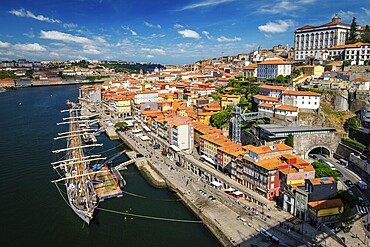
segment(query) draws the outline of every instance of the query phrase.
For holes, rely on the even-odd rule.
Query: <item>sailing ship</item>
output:
[[[95,155],[85,156],[83,149],[96,146],[103,146],[100,144],[84,145],[81,140],[82,134],[89,130],[85,129],[81,129],[79,125],[83,116],[80,116],[79,107],[77,107],[72,103],[68,102],[71,108],[63,111],[68,111],[70,115],[68,118],[62,118],[68,122],[57,123],[59,124],[69,124],[69,132],[59,133],[59,137],[54,138],[55,140],[64,139],[67,141],[67,147],[63,149],[55,150],[52,152],[57,154],[62,152],[66,152],[65,159],[52,163],[54,168],[60,170],[63,177],[59,179],[52,181],[53,183],[64,182],[66,188],[69,205],[72,209],[82,220],[88,224],[93,218],[94,210],[98,205],[99,199],[93,185],[94,177],[98,173],[105,172],[107,171],[89,171],[89,167],[90,163],[100,160],[105,160],[99,155]]]

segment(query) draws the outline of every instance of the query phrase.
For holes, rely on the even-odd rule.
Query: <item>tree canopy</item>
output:
[[[285,139],[285,144],[291,147],[294,147],[294,138],[292,134],[288,134],[286,141]]]
[[[353,17],[350,29],[349,37],[346,43],[348,44],[352,44],[357,42],[357,39],[356,34],[357,28],[356,17]]]
[[[232,107],[228,106],[226,109],[219,112],[211,116],[210,121],[211,126],[215,127],[220,129],[226,127],[229,123],[230,118],[231,120],[232,115],[231,111]]]
[[[313,168],[314,166],[315,172],[315,176],[316,178],[327,177],[332,177],[336,180],[338,180],[339,175],[337,171],[336,170],[332,170],[329,166],[321,162],[317,161],[316,161],[312,163]]]
[[[346,131],[349,131],[351,129],[358,129],[360,126],[359,122],[357,118],[358,117],[353,117],[348,119],[347,119],[344,124],[344,126],[343,126]]]

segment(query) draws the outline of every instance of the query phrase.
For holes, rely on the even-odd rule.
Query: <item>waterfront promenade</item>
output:
[[[249,246],[253,244],[260,246],[269,246],[270,244],[263,235],[258,232],[262,226],[290,246],[305,246],[311,239],[294,232],[287,234],[286,230],[279,224],[286,218],[291,216],[286,212],[280,211],[273,208],[262,207],[242,199],[239,200],[212,186],[208,182],[201,179],[188,170],[178,166],[166,157],[161,155],[159,151],[151,149],[148,144],[143,142],[128,131],[119,133],[120,138],[135,150],[145,155],[153,168],[164,178],[168,185],[178,193],[178,195],[193,212],[197,215],[224,246]],[[216,200],[211,200],[210,196],[214,197]],[[268,214],[271,218],[266,218]]]

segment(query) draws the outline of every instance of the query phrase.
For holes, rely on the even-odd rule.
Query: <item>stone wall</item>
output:
[[[295,154],[305,159],[308,157],[308,153],[313,149],[317,147],[323,147],[327,148],[330,152],[330,155],[333,155],[337,149],[338,145],[339,144],[342,137],[342,133],[333,132],[332,133],[324,134],[315,134],[299,135],[295,135],[294,138],[294,150]]]

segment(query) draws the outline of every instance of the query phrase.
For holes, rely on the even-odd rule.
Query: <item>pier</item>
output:
[[[94,187],[100,202],[110,198],[121,197],[123,196],[123,193],[121,189],[120,190],[120,185],[113,176],[111,171],[105,166],[104,166],[99,170],[103,171],[107,171],[102,173],[94,174],[96,175],[90,178],[97,181],[101,181],[101,183],[94,183]],[[121,176],[122,180],[124,179]]]

